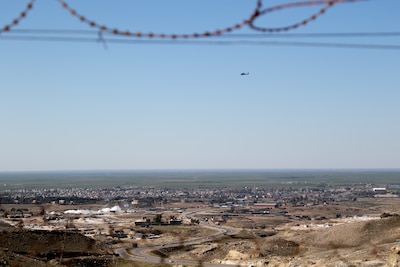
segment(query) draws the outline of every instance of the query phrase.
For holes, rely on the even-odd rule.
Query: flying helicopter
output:
[[[239,75],[249,75],[249,72],[245,73],[246,72],[243,72]]]

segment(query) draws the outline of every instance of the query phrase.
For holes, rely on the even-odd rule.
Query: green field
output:
[[[229,187],[233,188],[254,187],[292,187],[342,185],[367,184],[379,184],[396,185],[400,187],[400,169],[374,170],[369,170],[183,170],[137,171],[99,171],[37,172],[0,172],[0,191],[11,189],[56,188],[102,188],[127,187],[188,188],[220,188]]]

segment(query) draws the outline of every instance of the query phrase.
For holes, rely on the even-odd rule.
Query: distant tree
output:
[[[197,219],[191,218],[191,224],[199,224],[200,223],[199,219]]]
[[[398,214],[394,214],[383,212],[385,213],[382,213],[380,217],[383,218],[395,216],[400,216]]]
[[[153,222],[157,224],[158,224],[162,223],[162,214],[158,214],[154,217]]]

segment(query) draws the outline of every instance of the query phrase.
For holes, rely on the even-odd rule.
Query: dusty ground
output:
[[[192,246],[181,249],[163,249],[162,253],[173,259],[195,259],[201,261],[209,261],[222,263],[239,264],[243,266],[328,266],[400,266],[400,265],[386,265],[391,254],[390,249],[396,244],[396,240],[400,239],[400,216],[382,219],[366,221],[353,221],[345,222],[329,227],[314,227],[303,230],[293,229],[279,230],[274,236],[260,237],[252,230],[243,231],[233,237],[226,237],[215,242]]]
[[[306,207],[287,207],[283,209],[271,210],[271,214],[241,214],[227,217],[220,223],[222,227],[228,226],[235,227],[240,231],[232,236],[225,236],[211,242],[178,248],[165,248],[158,252],[172,259],[189,259],[204,262],[227,263],[239,266],[280,266],[285,267],[304,266],[348,266],[374,266],[391,267],[400,266],[398,250],[391,250],[400,241],[400,217],[396,216],[381,219],[379,215],[385,212],[393,214],[400,213],[400,199],[361,199],[354,202],[337,205],[325,205]],[[131,248],[133,243],[144,246],[210,235],[212,230],[191,225],[175,226],[158,226],[147,228],[135,227],[133,222],[144,217],[153,218],[158,212],[150,212],[122,213],[99,215],[79,215],[61,216],[58,220],[47,221],[41,216],[23,219],[22,225],[25,229],[19,232],[5,223],[0,223],[1,238],[0,243],[0,266],[48,266],[56,264],[63,252],[63,264],[71,266],[92,266],[98,254],[107,255],[107,260],[113,257],[109,249],[120,247]],[[68,225],[73,229],[87,230],[87,239],[73,235],[66,235],[62,231],[47,235],[27,232],[27,228],[43,230],[66,230]],[[48,212],[62,213],[65,209],[90,208],[97,209],[102,207],[93,207],[62,206],[54,205],[46,208]],[[160,238],[152,239],[137,239],[133,236],[138,232],[160,234]],[[116,260],[112,264],[119,266],[157,266],[153,264],[145,264]],[[111,238],[110,232],[122,231],[127,234],[128,238]],[[164,220],[173,215],[177,217],[183,215],[172,211],[162,211]],[[110,266],[111,263],[97,258],[97,266]],[[7,220],[12,224],[21,228],[20,220]],[[213,222],[201,222],[210,226]],[[35,207],[35,211],[39,212],[41,207]],[[189,209],[188,213],[199,209]]]
[[[381,219],[379,216],[384,212],[395,214],[399,212],[400,204],[398,199],[393,200],[381,199],[376,200],[364,199],[354,204],[306,207],[293,207],[285,209],[287,213],[283,214],[278,210],[266,215],[246,215],[229,217],[220,225],[229,225],[243,230],[238,234],[200,245],[195,245],[179,249],[162,249],[161,253],[172,259],[194,259],[200,262],[210,262],[227,263],[239,266],[349,266],[382,266],[389,267],[400,266],[400,253],[392,250],[400,241],[400,217],[396,216]]]

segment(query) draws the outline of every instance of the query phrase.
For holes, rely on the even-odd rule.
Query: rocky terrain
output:
[[[167,266],[178,266],[179,260],[193,260],[200,264],[205,262],[219,264],[227,264],[244,267],[252,266],[303,267],[310,266],[321,267],[325,266],[332,267],[400,267],[400,217],[394,213],[382,213],[389,216],[368,215],[364,216],[335,216],[338,212],[337,207],[326,207],[325,214],[320,210],[289,210],[290,216],[277,214],[231,216],[217,224],[205,221],[201,214],[208,209],[200,210],[196,209],[186,211],[202,221],[199,225],[135,227],[133,222],[144,215],[139,213],[116,213],[90,218],[86,215],[75,215],[66,220],[45,221],[40,217],[25,218],[23,224],[21,220],[0,220],[0,266],[39,266],[70,266],[74,267],[95,266],[123,267],[136,266],[146,267]],[[161,248],[152,253],[169,260],[162,264],[145,263],[115,256],[114,249],[125,248],[129,254],[133,242],[138,248],[157,245]],[[235,226],[236,230],[227,235],[220,234],[218,238],[204,239],[204,243],[173,247],[169,244],[194,238],[199,238],[214,234],[219,230]],[[160,237],[154,238],[135,239],[138,234],[152,234]],[[96,229],[96,234],[85,234],[78,229]],[[127,237],[114,236],[118,231],[123,231]],[[163,217],[168,218],[177,214],[165,212]],[[75,227],[67,228],[70,222]],[[300,216],[308,213],[311,216]],[[33,224],[36,230],[31,230]],[[389,212],[396,212],[392,208]]]
[[[156,252],[172,259],[194,259],[200,262],[209,262],[230,264],[238,266],[279,266],[283,267],[330,266],[334,267],[377,266],[391,267],[400,266],[400,216],[363,221],[342,222],[328,227],[317,227],[300,229],[296,228],[288,228],[279,230],[274,234],[268,233],[264,235],[258,231],[242,231],[236,235],[222,238],[215,242],[178,248],[166,248]]]

